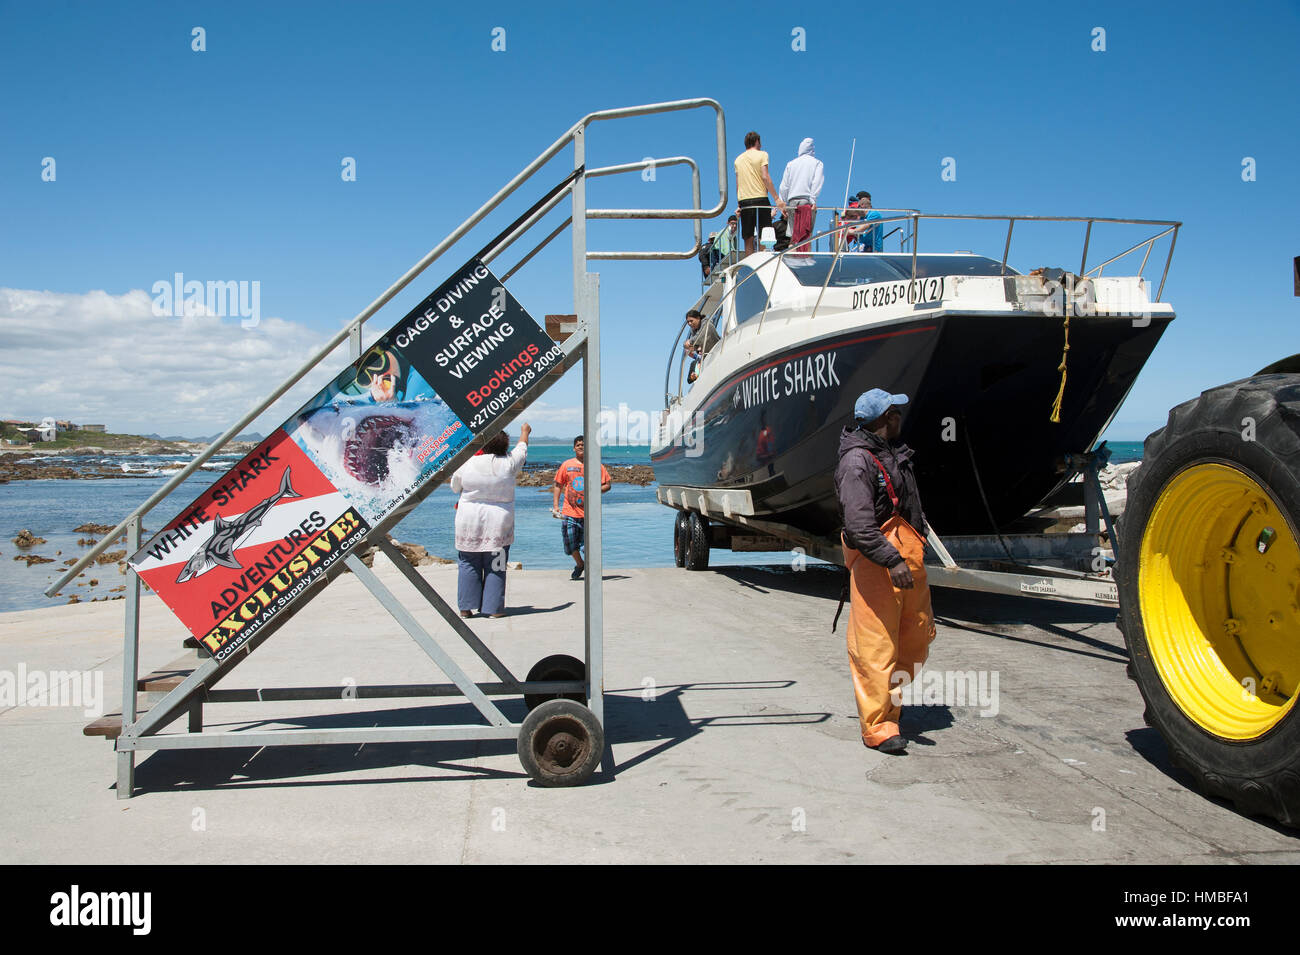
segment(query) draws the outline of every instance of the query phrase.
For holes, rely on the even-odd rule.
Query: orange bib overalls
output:
[[[894,674],[906,673],[908,683],[928,655],[928,647],[936,634],[924,561],[925,540],[898,512],[899,501],[887,472],[876,457],[867,452],[883,473],[894,514],[880,526],[882,534],[900,552],[912,573],[914,586],[906,591],[893,586],[888,569],[865,558],[842,538],[845,563],[851,575],[849,621],[847,631],[847,644],[863,742],[873,747],[898,734],[902,679]]]

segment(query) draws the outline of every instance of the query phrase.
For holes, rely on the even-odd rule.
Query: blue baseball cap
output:
[[[859,396],[855,404],[854,410],[855,418],[869,422],[874,421],[886,412],[891,406],[906,404],[909,400],[907,396],[902,394],[891,394],[879,388],[875,388],[868,391]]]

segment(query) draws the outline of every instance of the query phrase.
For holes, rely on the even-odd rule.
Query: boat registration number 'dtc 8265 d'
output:
[[[902,302],[909,304],[924,304],[936,302],[942,299],[944,291],[944,277],[932,277],[920,279],[883,283],[861,287],[853,290],[852,308],[855,309],[893,305]]]

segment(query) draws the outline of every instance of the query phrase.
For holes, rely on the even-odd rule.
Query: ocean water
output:
[[[72,529],[87,522],[114,525],[150,496],[190,459],[186,456],[60,456],[58,464],[125,467],[142,478],[16,481],[0,485],[0,612],[63,604],[73,592],[88,600],[92,596],[113,596],[112,589],[126,583],[115,563],[94,566],[56,598],[46,598],[42,592],[64,569],[62,562],[87,552],[76,541],[91,535],[74,533]],[[673,566],[672,533],[675,512],[656,501],[654,484],[645,487],[616,483],[604,496],[604,560],[607,568]],[[550,516],[551,489],[520,487],[516,493],[516,540],[509,557],[531,569],[571,568],[573,562],[562,551],[559,521]],[[439,487],[393,531],[394,538],[422,545],[433,555],[454,559],[454,495],[447,486]],[[212,459],[145,517],[145,528],[154,531],[163,526],[239,459],[235,454]],[[571,445],[532,445],[527,469],[554,468],[572,455]],[[13,557],[22,552],[10,542],[22,528],[48,541],[26,551],[55,559],[53,563],[27,565]],[[603,461],[608,465],[649,464],[649,447],[603,447]],[[737,554],[715,550],[710,561],[717,566],[785,562],[781,554]]]
[[[115,564],[92,566],[58,598],[46,598],[42,591],[62,573],[63,562],[86,552],[73,528],[87,522],[114,525],[148,497],[189,460],[188,456],[61,456],[59,464],[122,467],[142,477],[83,480],[13,481],[0,487],[0,612],[64,604],[69,594],[109,596],[126,582]],[[654,484],[644,487],[615,483],[603,498],[605,562],[607,568],[672,567],[672,534],[675,511],[657,503]],[[516,539],[509,556],[528,569],[570,568],[573,562],[562,551],[559,521],[550,516],[551,489],[520,487],[516,493]],[[439,487],[393,531],[398,540],[421,544],[433,555],[454,559],[454,495],[447,486]],[[145,517],[145,528],[155,532],[195,498],[239,458],[231,454],[214,458]],[[781,553],[735,553],[717,549],[710,554],[711,566],[787,563]],[[572,454],[569,445],[531,445],[527,469],[555,468]],[[53,563],[27,565],[13,557],[21,552],[10,541],[23,528],[48,541],[29,550],[54,559]],[[603,447],[603,461],[608,465],[650,464],[648,446]],[[1141,460],[1142,442],[1111,442],[1112,464]]]

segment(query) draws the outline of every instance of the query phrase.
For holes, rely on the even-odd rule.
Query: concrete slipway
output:
[[[115,799],[115,754],[105,740],[82,737],[82,709],[21,705],[0,711],[0,861],[77,863],[757,862],[969,863],[1040,862],[1172,863],[1300,861],[1300,844],[1292,833],[1245,817],[1188,789],[1155,732],[1145,727],[1112,611],[934,590],[939,627],[932,667],[998,673],[998,712],[984,717],[976,705],[913,706],[904,716],[910,755],[890,758],[866,750],[859,741],[842,635],[829,632],[839,580],[825,569],[799,573],[737,568],[699,573],[660,569],[605,573],[608,754],[591,785],[562,791],[538,788],[523,774],[511,743],[451,743],[183,751],[141,754],[135,799]],[[342,577],[235,672],[230,687],[443,681],[440,674],[352,576]],[[0,615],[0,671],[103,669],[107,709],[120,699],[122,602],[64,606]],[[525,571],[510,575],[511,618],[473,621],[476,629],[518,675],[549,652],[581,653],[581,586],[562,571]],[[206,717],[212,725],[331,726],[415,721],[385,702],[342,700],[329,703],[213,704]],[[142,672],[178,657],[184,631],[156,597],[142,600]],[[454,594],[455,567],[422,569],[443,594]],[[389,587],[416,598],[382,556],[376,568]],[[468,651],[455,654],[474,676],[490,676]],[[418,616],[434,633],[449,633],[431,609]],[[458,721],[478,719],[468,704],[449,700]],[[507,714],[520,719],[523,703],[511,701]]]

